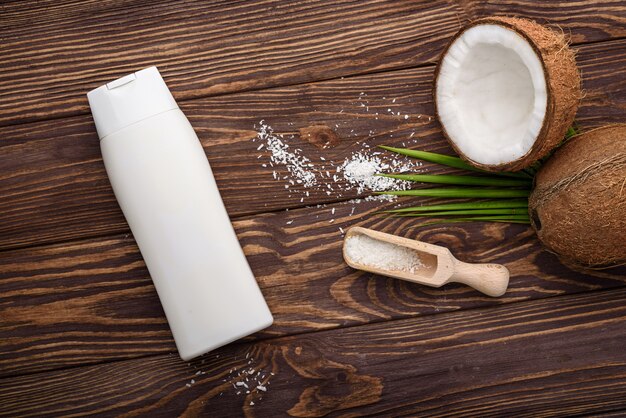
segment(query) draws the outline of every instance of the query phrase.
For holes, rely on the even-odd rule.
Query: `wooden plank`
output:
[[[341,203],[332,206],[285,211],[239,219],[234,222],[241,244],[275,318],[274,325],[254,337],[266,338],[471,308],[482,307],[594,290],[623,287],[626,283],[626,267],[609,271],[574,272],[559,263],[554,256],[542,250],[530,228],[518,225],[472,223],[415,228],[420,222],[406,218],[386,218],[372,215],[380,206],[379,202],[363,202],[359,204]],[[14,375],[71,366],[170,352],[175,350],[159,301],[132,236],[119,236],[0,253],[0,357],[0,375]],[[449,285],[440,290],[354,271],[344,263],[341,255],[342,235],[339,228],[347,229],[355,224],[449,247],[457,257],[465,261],[505,263],[513,275],[508,292],[502,298],[489,298],[463,285]]]
[[[92,0],[83,2],[28,1],[0,4],[0,29],[3,34],[0,52],[4,62],[0,72],[0,125],[88,113],[85,92],[115,78],[151,65],[159,66],[178,100],[225,93],[307,82],[389,69],[405,68],[434,62],[451,35],[470,18],[493,14],[515,14],[546,20],[559,26],[577,42],[596,42],[624,37],[626,8],[622,1],[609,0],[562,3],[527,1],[491,2],[482,6],[473,2],[423,1],[345,1],[329,3],[320,0],[303,2],[286,1],[220,2],[154,0],[139,3],[126,0],[106,3]]]
[[[460,0],[459,4],[467,15],[475,18],[493,15],[510,15],[534,19],[543,24],[551,25],[560,28],[565,34],[569,36],[574,44],[621,38],[626,37],[626,5],[623,0],[616,0],[600,2],[586,1],[552,2],[520,0],[494,1],[495,0],[477,2]]]
[[[323,1],[256,1],[246,2],[165,1],[135,2],[54,2],[0,5],[0,29],[3,35],[0,51],[4,63],[0,71],[0,125],[88,113],[86,92],[108,81],[145,67],[158,65],[177,100],[326,79],[393,68],[410,67],[434,61],[451,35],[458,30],[464,18],[459,8],[452,2],[442,0],[413,2],[395,1],[341,1],[330,3]]]
[[[621,410],[617,410],[608,412],[596,413],[581,415],[587,418],[623,418],[626,414],[626,410],[622,409]]]
[[[293,195],[294,188],[284,189],[284,181],[276,181],[271,173],[275,170],[281,177],[288,174],[284,167],[263,167],[261,163],[267,162],[267,154],[257,150],[259,143],[251,140],[256,134],[254,127],[262,118],[287,137],[286,142],[303,149],[316,165],[330,163],[339,164],[360,146],[355,143],[363,140],[370,144],[402,144],[414,133],[408,145],[431,151],[450,152],[434,119],[431,95],[432,67],[392,72],[185,102],[183,106],[204,145],[229,213],[234,217],[268,211],[353,198],[364,194],[354,190],[328,196],[326,186],[333,183],[323,177],[318,188],[310,190],[310,196]],[[0,245],[3,249],[126,232],[127,226],[112,193],[101,160],[98,142],[90,115],[50,122],[43,122],[0,128],[0,188]],[[581,48],[578,57],[584,76],[585,95],[577,120],[583,129],[611,122],[623,122],[626,114],[626,39]],[[339,145],[323,150],[301,139],[298,129],[325,124],[337,133]],[[410,117],[391,115],[388,110]]]
[[[230,345],[188,365],[173,355],[163,355],[0,380],[0,404],[6,416],[52,416],[77,414],[175,416],[312,416],[336,415],[415,416],[505,416],[528,417],[568,416],[626,408],[626,307],[623,302],[626,288],[515,304],[489,309],[480,309],[335,330],[246,344]],[[249,393],[235,382],[247,383]],[[256,388],[260,383],[266,390]]]

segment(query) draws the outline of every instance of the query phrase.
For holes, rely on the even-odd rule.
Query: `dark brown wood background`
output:
[[[375,216],[381,202],[345,203],[359,195],[352,191],[339,198],[314,192],[301,204],[258,162],[254,126],[263,118],[278,132],[299,137],[299,129],[322,124],[334,129],[339,145],[323,150],[300,140],[299,145],[310,155],[341,163],[374,130],[368,144],[402,144],[413,131],[416,148],[450,153],[434,118],[431,91],[434,65],[448,39],[467,21],[492,14],[526,16],[560,29],[571,38],[583,76],[586,95],[576,118],[581,130],[623,120],[626,113],[626,2],[609,0],[558,2],[515,0],[502,2],[440,1],[162,1],[5,1],[0,4],[0,416],[116,415],[133,416],[399,416],[618,416],[626,412],[626,270],[573,271],[543,249],[528,226],[473,223],[418,228],[419,221]],[[203,143],[241,243],[276,320],[273,327],[188,363],[179,360],[151,280],[107,181],[85,93],[103,83],[150,65],[157,65]],[[361,225],[450,247],[458,257],[470,262],[503,262],[513,274],[508,292],[502,298],[489,298],[459,284],[433,289],[353,271],[342,262],[340,228]],[[255,368],[267,390],[237,394],[238,375]],[[392,109],[411,115],[408,120],[382,112],[378,119],[354,102],[365,91],[370,109]],[[430,172],[446,171],[424,164]]]

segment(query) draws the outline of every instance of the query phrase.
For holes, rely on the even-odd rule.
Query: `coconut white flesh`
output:
[[[436,87],[436,99],[440,120],[450,138],[464,155],[478,163],[488,165],[498,165],[514,161],[524,156],[532,147],[541,129],[546,114],[547,102],[546,81],[542,64],[538,56],[526,39],[512,30],[493,24],[484,24],[471,27],[455,40],[442,60]]]

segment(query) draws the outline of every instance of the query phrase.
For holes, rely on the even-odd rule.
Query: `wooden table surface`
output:
[[[551,25],[570,35],[584,79],[585,96],[576,119],[582,130],[626,119],[626,2],[611,0],[559,2],[528,0],[476,3],[469,1],[181,1],[26,0],[0,4],[0,416],[284,416],[566,416],[626,414],[626,268],[591,271],[572,270],[542,248],[530,228],[522,225],[468,223],[419,227],[420,221],[376,216],[381,208],[420,201],[407,199],[390,202],[355,200],[368,194],[352,188],[340,196],[315,188],[303,199],[271,174],[288,175],[284,166],[262,166],[269,159],[253,140],[262,119],[318,164],[323,158],[337,165],[366,144],[406,145],[451,154],[434,117],[431,91],[435,64],[448,39],[467,21],[492,14],[526,16]],[[153,285],[106,177],[85,93],[110,80],[156,64],[203,143],[244,251],[276,320],[272,327],[188,363],[179,359]],[[463,261],[504,263],[512,273],[509,291],[502,298],[488,298],[461,284],[434,289],[354,271],[341,258],[342,230],[357,224],[449,247]],[[301,136],[300,129],[324,125],[339,139],[334,146],[322,150]],[[425,172],[453,172],[424,163]],[[236,383],[248,379],[250,393]],[[233,313],[247,308],[233,304]]]

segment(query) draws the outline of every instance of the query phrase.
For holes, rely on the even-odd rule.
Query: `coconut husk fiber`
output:
[[[532,225],[541,241],[547,248],[569,261],[579,265],[595,267],[626,264],[626,124],[606,126],[575,136],[552,155],[536,175],[534,188],[529,199],[529,209]]]

